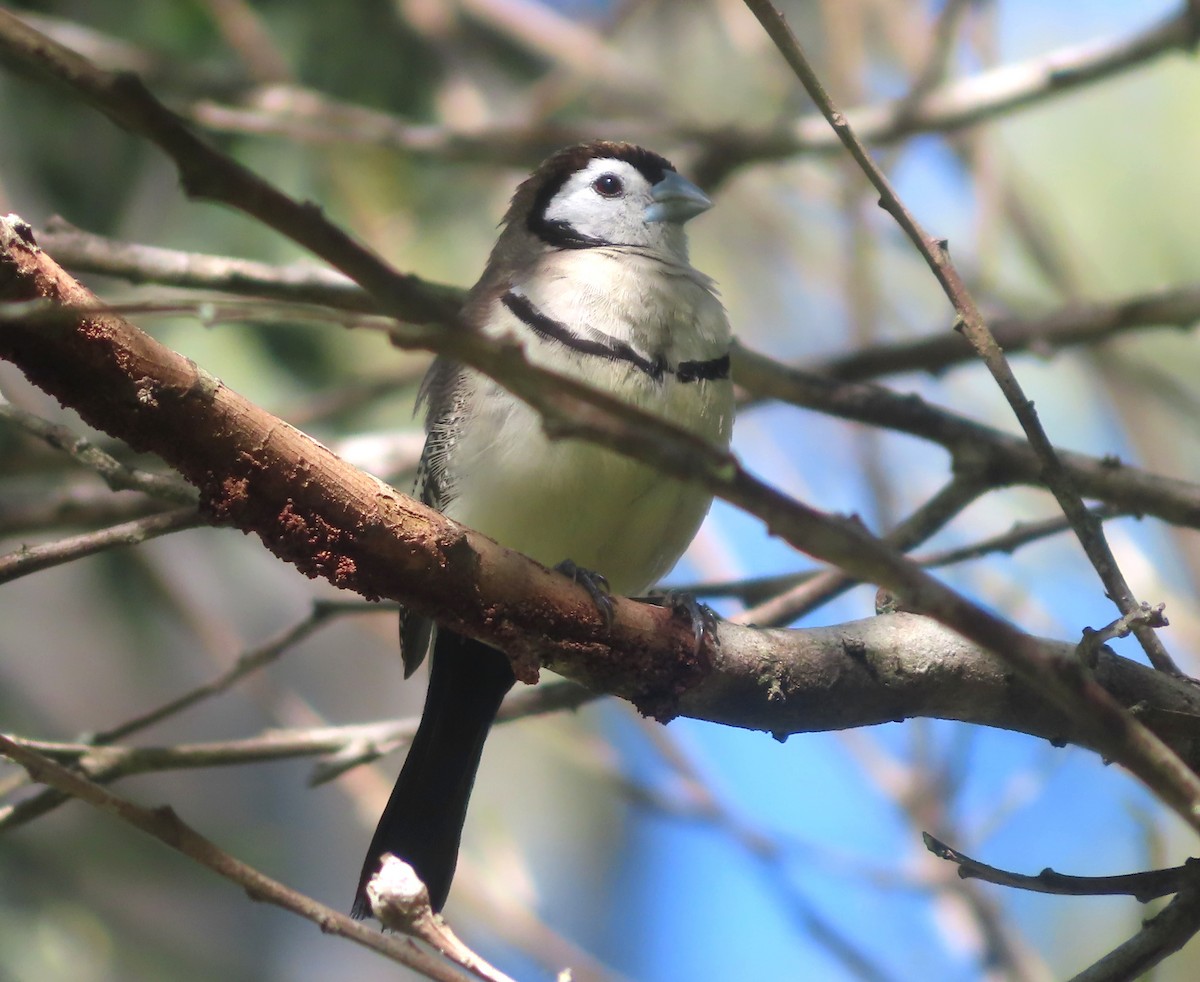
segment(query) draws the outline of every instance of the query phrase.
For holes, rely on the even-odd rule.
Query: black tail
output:
[[[433,909],[440,912],[446,900],[454,874],[463,824],[484,743],[502,700],[515,681],[508,659],[494,648],[442,629],[437,635],[431,662],[430,679],[421,721],[396,784],[374,833],[358,884],[352,915],[359,919],[372,915],[364,888],[386,854],[391,852],[411,865],[428,888]]]

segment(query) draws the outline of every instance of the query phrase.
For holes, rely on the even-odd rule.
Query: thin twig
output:
[[[77,462],[97,472],[112,491],[135,490],[163,500],[185,505],[195,505],[197,498],[196,489],[176,475],[156,474],[127,466],[85,438],[79,436],[67,426],[50,422],[32,413],[0,400],[0,420],[18,428],[50,446],[65,453]]]
[[[1126,637],[1140,626],[1159,628],[1168,626],[1169,622],[1164,615],[1165,604],[1151,605],[1143,603],[1136,610],[1117,619],[1100,629],[1084,628],[1083,636],[1077,647],[1077,654],[1085,664],[1093,665],[1101,646],[1110,640]]]
[[[11,738],[58,761],[71,763],[94,781],[102,785],[134,775],[180,770],[238,766],[309,757],[327,757],[315,765],[308,784],[315,786],[332,780],[354,768],[371,762],[409,743],[419,720],[408,718],[389,722],[267,731],[260,736],[245,739],[144,747],[101,743],[96,739],[72,743]],[[576,708],[598,697],[575,683],[559,681],[517,691],[506,699],[496,720],[500,723]],[[48,813],[68,799],[50,787],[16,803],[0,807],[0,833],[16,828]],[[19,779],[0,782],[0,795],[9,793],[24,784]],[[141,726],[153,713],[131,722]],[[128,724],[108,732],[132,729]]]
[[[16,500],[6,500],[0,515],[0,536],[11,536],[50,532],[59,533],[69,528],[98,528],[165,511],[168,505],[142,495],[117,495],[88,478],[77,480],[61,477],[54,486],[35,489],[36,496],[17,493]]]
[[[1195,937],[1200,927],[1200,881],[1195,870],[1191,869],[1171,902],[1161,911],[1144,922],[1141,930],[1084,971],[1073,977],[1072,982],[1126,982],[1147,977],[1146,973]]]
[[[428,890],[410,864],[389,853],[384,856],[381,867],[366,884],[366,891],[372,914],[388,929],[419,939],[485,982],[515,982],[510,977],[501,972],[466,946],[449,927],[444,918],[432,910]]]
[[[342,274],[308,260],[282,265],[119,241],[80,230],[60,218],[53,218],[38,235],[39,244],[65,266],[75,270],[117,277],[133,283],[153,283],[192,289],[210,290],[301,304],[305,303],[365,313],[376,311],[376,304],[362,288]]]
[[[1020,483],[1045,486],[1038,457],[1025,441],[927,403],[914,394],[898,395],[880,387],[843,383],[785,366],[745,348],[734,348],[734,369],[740,383],[765,397],[908,434],[940,444],[954,455],[956,470],[987,474],[994,487]],[[342,313],[335,309],[296,304],[283,307],[273,300],[261,304],[249,299],[238,301],[165,301],[133,302],[111,307],[95,302],[73,306],[56,306],[42,300],[0,305],[0,311],[10,323],[49,324],[68,322],[73,315],[92,313],[187,313],[210,321],[214,316],[300,319],[395,334],[395,323],[377,315]],[[1200,527],[1200,486],[1125,466],[1116,460],[1066,452],[1058,456],[1072,479],[1087,496],[1101,499],[1124,511],[1153,515],[1183,526]],[[609,398],[607,405],[624,419],[641,421],[645,415]],[[494,350],[484,342],[480,353],[489,372],[503,370]],[[558,403],[542,399],[539,407],[552,416],[561,414]],[[531,381],[546,376],[546,371],[527,365],[524,373]],[[581,385],[573,387],[576,394],[592,402],[596,392]]]
[[[240,92],[237,106],[208,100],[194,103],[187,111],[192,119],[212,131],[281,136],[291,140],[345,145],[353,143],[390,147],[412,155],[485,164],[530,167],[558,147],[599,137],[627,138],[647,142],[684,142],[696,148],[692,170],[706,187],[716,186],[744,165],[805,155],[831,155],[840,145],[819,116],[806,117],[789,126],[765,128],[693,126],[674,130],[639,113],[632,118],[589,119],[585,126],[557,121],[484,126],[469,132],[447,126],[412,123],[402,118],[294,87],[276,86]],[[1195,44],[1194,23],[1186,8],[1129,36],[1074,45],[939,85],[924,93],[915,108],[907,96],[889,102],[854,107],[845,113],[864,140],[878,146],[896,144],[923,132],[953,132],[1030,107],[1128,71],[1173,52],[1190,50]]]
[[[1008,531],[962,546],[914,556],[914,560],[927,569],[939,568],[985,557],[995,553],[1012,554],[1019,548],[1071,530],[1070,525],[1063,515],[1040,521],[1016,522]],[[680,592],[707,598],[735,598],[746,604],[763,603],[823,574],[812,570],[803,572],[741,578],[733,581],[701,582],[679,585]],[[1103,521],[1127,516],[1126,512],[1103,506],[1092,510]]]
[[[23,547],[16,551],[0,556],[0,584],[10,582],[21,577],[113,548],[139,544],[162,535],[210,524],[210,519],[204,518],[194,506],[150,515],[97,531],[84,533],[41,545]]]
[[[928,27],[928,34],[931,38],[927,55],[911,82],[908,90],[895,105],[897,119],[902,120],[919,114],[923,102],[943,84],[951,69],[955,52],[955,45],[963,22],[975,0],[947,0]]]
[[[1005,532],[962,546],[918,556],[916,560],[929,569],[961,563],[996,553],[1012,554],[1019,548],[1071,530],[1070,524],[1065,516],[1060,515],[1041,521],[1018,522]],[[1100,522],[1128,516],[1129,512],[1105,506],[1092,509],[1093,514]]]
[[[228,45],[237,53],[240,63],[245,67],[247,76],[259,84],[292,81],[292,73],[287,59],[279,48],[259,13],[245,0],[204,0],[203,4]]]
[[[1039,458],[1024,439],[931,404],[914,393],[900,394],[870,383],[844,383],[782,364],[744,347],[736,346],[733,358],[734,374],[740,384],[764,399],[773,399],[860,423],[880,426],[941,445],[954,459],[955,467],[967,467],[986,474],[994,487],[1022,484],[1044,487]],[[1112,456],[1096,457],[1063,451],[1060,459],[1084,494],[1135,514],[1152,515],[1176,525],[1200,529],[1200,485],[1131,468]]]
[[[324,933],[346,938],[437,980],[460,982],[461,976],[439,960],[428,955],[410,941],[390,937],[283,885],[225,852],[183,822],[169,806],[147,809],[112,793],[93,781],[0,734],[0,754],[23,766],[33,779],[109,814],[149,835],[242,888],[251,899],[276,905],[311,921]]]
[[[1184,866],[1109,876],[1077,876],[1062,874],[1048,868],[1035,875],[1020,874],[982,863],[949,846],[933,835],[922,833],[926,848],[934,855],[957,865],[959,877],[980,879],[990,883],[1038,893],[1071,896],[1099,896],[1128,895],[1142,903],[1178,892],[1189,877],[1195,877],[1200,860],[1190,859]]]
[[[933,496],[882,539],[899,552],[907,552],[939,531],[986,490],[976,477],[958,473]],[[786,592],[756,605],[732,617],[733,622],[763,626],[780,626],[791,622],[856,585],[860,581],[841,570],[829,570],[821,572]]]
[[[361,603],[350,604],[317,601],[313,603],[308,615],[264,642],[242,653],[229,668],[208,681],[155,708],[108,729],[94,733],[89,742],[98,745],[110,744],[165,720],[227,691],[247,676],[264,668],[338,616],[375,612],[377,608]]]
[[[1039,316],[996,318],[990,326],[997,342],[1009,354],[1027,351],[1045,358],[1066,347],[1096,344],[1115,337],[1146,330],[1189,329],[1200,320],[1200,285],[1193,284],[1154,290],[1102,302],[1073,303]],[[970,347],[958,333],[942,331],[911,340],[880,344],[808,366],[810,370],[844,380],[858,380],[916,371],[938,374],[975,357]]]

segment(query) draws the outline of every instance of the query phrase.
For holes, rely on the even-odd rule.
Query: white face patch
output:
[[[566,224],[580,236],[600,244],[635,246],[679,254],[682,242],[679,228],[668,222],[647,222],[646,210],[653,203],[650,183],[638,169],[627,161],[613,158],[596,158],[570,176],[547,205],[544,215],[546,222]]]

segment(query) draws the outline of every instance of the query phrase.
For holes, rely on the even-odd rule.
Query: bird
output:
[[[713,280],[690,265],[684,224],[711,207],[710,198],[657,153],[630,143],[595,141],[564,148],[544,161],[516,189],[481,277],[467,295],[460,319],[489,337],[518,339],[529,362],[582,381],[723,447],[730,443],[734,409],[730,369],[731,329]],[[555,565],[583,582],[603,610],[613,594],[634,595],[649,588],[676,563],[694,536],[711,505],[711,494],[699,485],[668,478],[647,465],[578,439],[550,439],[535,411],[489,377],[439,356],[418,391],[418,406],[425,405],[425,443],[413,493],[446,516],[546,565]],[[470,795],[488,732],[515,676],[503,652],[414,615],[401,614],[401,645],[406,679],[428,657],[432,665],[420,723],[364,860],[352,912],[357,919],[372,916],[366,886],[389,852],[408,863],[427,887],[432,909],[440,913],[449,895]]]

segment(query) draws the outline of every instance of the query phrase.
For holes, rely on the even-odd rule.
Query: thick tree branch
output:
[[[194,482],[214,516],[256,531],[273,550],[305,571],[372,596],[405,594],[413,608],[509,651],[520,678],[537,674],[528,598],[555,586],[553,573],[514,562],[512,555],[361,475],[343,474],[334,456],[223,388],[218,381],[116,319],[90,315],[77,323],[31,326],[19,320],[0,326],[0,353],[18,362],[33,381],[79,408],[87,420],[161,453]],[[1036,639],[945,586],[850,521],[833,518],[789,499],[747,472],[734,457],[592,388],[532,367],[514,342],[495,344],[471,331],[433,332],[397,324],[392,336],[397,343],[434,348],[494,377],[538,411],[552,437],[581,437],[654,466],[665,474],[696,483],[761,519],[785,542],[879,585],[1006,660],[1074,720],[1091,744],[1126,766],[1193,827],[1200,830],[1200,779],[1166,745],[1123,710],[1077,663],[1060,659]],[[120,125],[153,141],[173,158],[189,193],[239,208],[312,250],[367,289],[386,315],[402,318],[442,317],[447,301],[413,278],[398,274],[312,208],[298,204],[237,163],[203,143],[134,79],[105,73],[0,10],[0,52],[27,67],[61,80]],[[611,641],[639,660],[638,705],[654,715],[671,715],[691,680],[704,675],[705,665],[676,623],[668,650],[655,650],[654,618],[633,610],[611,633]],[[38,270],[28,225],[14,222],[5,232],[10,299],[51,296],[67,306],[93,307],[94,301],[57,271]],[[613,652],[595,614],[578,591],[560,596],[573,614],[543,634],[574,650],[573,663],[610,678]],[[504,601],[498,607],[445,610],[445,596],[474,595],[475,587]]]
[[[1017,677],[1000,660],[922,615],[898,613],[818,628],[790,630],[750,629],[722,621],[716,630],[716,655],[709,674],[679,700],[681,715],[771,733],[778,739],[801,733],[857,728],[910,718],[946,719],[1010,730],[1064,744],[1089,745],[1087,734]],[[298,730],[273,730],[261,737],[163,747],[115,745],[28,743],[57,759],[80,761],[93,779],[106,781],[144,772],[237,765],[298,757],[336,755],[336,767],[320,769],[318,783],[390,751],[410,737],[416,720]],[[1190,763],[1200,763],[1200,690],[1105,650],[1100,651],[1095,669],[1097,681],[1123,705],[1130,708]],[[515,692],[504,704],[501,721],[578,706],[587,697],[577,686],[565,684]],[[1073,645],[1046,639],[1045,644],[1064,659],[1072,656]],[[575,676],[587,676],[565,661],[559,667]],[[0,811],[0,828],[10,820]]]
[[[736,459],[642,420],[596,394],[532,370],[512,344],[488,345],[460,330],[456,292],[390,271],[306,204],[290,200],[195,139],[131,77],[101,74],[11,30],[0,11],[0,47],[74,85],[120,124],[150,136],[175,159],[187,190],[256,215],[356,276],[368,290],[303,270],[302,283],[278,282],[280,294],[301,288],[308,303],[361,303],[402,347],[435,349],[492,374],[540,412],[550,435],[596,441],[700,484],[759,517],[782,539],[845,568],[817,573],[834,588],[853,578],[882,582],[904,598],[904,608],[930,612],[960,633],[907,612],[814,632],[746,631],[729,624],[712,631],[702,652],[677,643],[679,624],[648,611],[644,650],[629,648],[629,620],[644,613],[623,602],[613,632],[587,622],[587,612],[544,571],[418,509],[386,488],[351,477],[296,431],[235,397],[201,370],[171,363],[163,376],[158,351],[52,276],[51,303],[0,306],[0,350],[63,399],[82,399],[85,417],[173,460],[199,488],[206,518],[242,527],[306,571],[358,591],[376,584],[513,651],[519,675],[531,678],[542,660],[597,687],[613,688],[659,716],[684,713],[786,735],[790,726],[823,729],[926,714],[1016,728],[1056,742],[1076,742],[1129,767],[1174,809],[1200,829],[1200,786],[1181,764],[1197,769],[1200,710],[1193,688],[1122,660],[1095,644],[1086,659],[1073,646],[1031,637],[928,577],[852,523],[816,513],[751,477]],[[1044,462],[1059,469],[1058,490],[1091,487],[1144,500],[1167,512],[1200,520],[1197,489],[1081,457],[1057,459],[1047,439],[1042,453],[993,430],[973,444],[971,424],[919,402],[847,386],[813,387],[820,395],[889,427],[891,410],[914,431],[936,432],[954,459],[946,505],[1019,480],[1045,487]],[[1158,29],[1074,57],[1023,83],[1026,94],[980,93],[1002,113],[1195,41],[1199,2],[1192,0]],[[1154,923],[1087,978],[1122,978],[1178,947],[1196,930],[1196,896],[1190,887],[1174,906],[1174,929]],[[939,19],[944,34],[918,85],[886,110],[895,140],[947,91],[935,71],[952,53],[949,24],[971,3],[948,0]],[[62,748],[87,768],[111,751],[129,766],[215,766],[252,748],[214,745],[202,764],[196,747],[150,748]],[[754,141],[711,129],[690,138],[705,174],[718,181],[746,162],[736,152]],[[268,271],[234,264],[202,271],[193,288],[224,275],[227,290]],[[951,792],[953,764],[937,780],[914,780],[897,801],[925,790],[929,802]],[[1117,322],[1090,319],[1093,336],[1136,328],[1147,313],[1136,311]],[[376,752],[367,738],[337,751],[336,768]],[[937,366],[963,359],[935,343],[912,354]],[[162,254],[127,256],[131,270],[159,263],[163,279],[174,277]],[[188,418],[196,429],[174,450],[159,441]],[[472,150],[493,163],[510,148],[487,137]],[[161,809],[165,837],[198,844]],[[764,135],[773,154],[780,135],[798,137],[788,120]],[[809,126],[823,151],[837,149],[837,134]],[[442,324],[445,332],[413,330],[404,319]],[[99,378],[98,393],[80,393],[83,378]],[[409,598],[420,583],[430,583],[428,597]],[[770,384],[796,389],[767,368]],[[553,131],[529,126],[517,140]],[[661,672],[647,683],[641,678],[652,665]],[[1077,525],[1083,504],[1071,493]],[[0,257],[0,284],[11,272]],[[244,880],[254,897],[261,882]]]
[[[68,401],[90,422],[162,456],[201,489],[201,501],[213,520],[256,532],[273,552],[308,573],[370,597],[388,596],[511,653],[523,678],[534,678],[538,659],[594,688],[622,695],[656,716],[687,715],[778,732],[846,725],[828,708],[839,703],[861,707],[857,723],[899,719],[911,711],[886,693],[829,692],[832,683],[854,686],[881,672],[880,665],[855,659],[864,649],[843,639],[847,661],[798,662],[787,635],[723,625],[706,653],[697,659],[690,625],[659,608],[618,598],[612,629],[607,629],[585,592],[566,578],[453,523],[346,464],[315,442],[227,389],[194,365],[114,316],[88,314],[74,324],[65,316],[39,323],[0,320],[0,355],[17,362],[35,382]],[[1196,778],[1168,748],[1121,710],[1095,677],[1084,675],[1062,647],[1034,639],[968,603],[880,544],[853,522],[837,522],[787,500],[747,476],[728,458],[706,460],[703,446],[663,454],[632,429],[620,435],[643,454],[681,477],[705,480],[712,488],[771,522],[780,534],[905,597],[912,608],[928,611],[983,646],[1012,658],[1036,695],[1019,700],[1035,717],[1018,728],[1087,745],[1128,765],[1170,803],[1195,818]],[[93,309],[94,299],[27,241],[28,227],[10,221],[0,239],[0,299],[38,295]],[[960,718],[959,685],[941,685],[916,712]],[[881,619],[881,631],[913,625],[909,620]],[[1175,702],[1169,719],[1196,715]],[[817,672],[812,682],[797,687],[797,673]],[[931,676],[911,670],[906,677],[926,683]]]
[[[0,316],[0,356],[14,361],[36,383],[78,410],[86,419],[138,448],[157,453],[200,490],[201,505],[211,522],[257,532],[270,549],[311,576],[318,576],[368,597],[392,597],[461,629],[521,654],[539,633],[559,637],[563,656],[583,645],[598,655],[614,646],[640,654],[648,671],[641,695],[650,709],[674,690],[693,663],[691,628],[673,621],[668,610],[619,601],[628,630],[608,639],[588,594],[571,582],[459,526],[348,465],[298,431],[246,401],[192,363],[113,315],[63,315],[40,321]],[[57,304],[96,309],[98,301],[26,239],[29,227],[10,221],[0,225],[0,299],[50,298]],[[482,603],[473,580],[480,575],[508,586]],[[547,607],[522,599],[540,593],[546,584],[553,586]],[[445,610],[448,597],[467,600],[457,616]],[[672,670],[660,644],[665,638],[679,663]],[[524,677],[536,674],[536,662],[526,659]]]
[[[799,732],[849,728],[915,717],[949,719],[1019,731],[1051,740],[1095,747],[1094,735],[1056,707],[1039,690],[1020,681],[1001,658],[990,655],[924,616],[898,613],[822,628],[795,630],[750,629],[722,622],[712,671],[680,699],[681,714],[771,732],[780,738]],[[1095,681],[1165,739],[1194,766],[1200,765],[1200,689],[1106,652],[1095,669]],[[1074,658],[1074,645],[1045,641],[1049,654],[1067,664]]]

